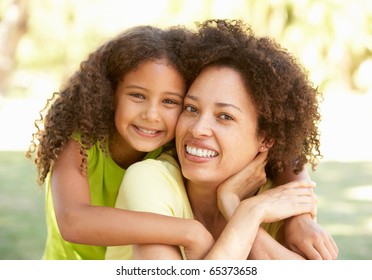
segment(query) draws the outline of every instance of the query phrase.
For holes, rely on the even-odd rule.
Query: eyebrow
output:
[[[146,88],[136,85],[129,85],[124,88],[131,89],[139,89],[147,92],[150,91]],[[185,97],[181,94],[176,92],[169,91],[164,92],[167,94],[173,95],[179,97],[183,99]]]
[[[243,111],[238,107],[234,105],[229,103],[217,102],[216,101],[215,105],[220,108],[230,107],[238,110],[241,112]],[[199,99],[199,97],[192,95],[187,94],[185,97],[186,100],[188,98],[194,101],[198,101]]]

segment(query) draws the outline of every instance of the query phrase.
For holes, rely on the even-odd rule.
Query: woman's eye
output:
[[[234,120],[234,119],[231,115],[227,114],[223,113],[225,114],[221,114],[219,117],[224,120]]]
[[[185,105],[184,107],[184,111],[187,111],[193,113],[197,111],[195,107],[190,105]]]

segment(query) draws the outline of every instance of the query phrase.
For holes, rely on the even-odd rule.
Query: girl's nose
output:
[[[152,105],[153,106],[149,106],[143,111],[142,116],[142,118],[150,122],[156,122],[160,120],[160,116],[158,108],[156,106]]]

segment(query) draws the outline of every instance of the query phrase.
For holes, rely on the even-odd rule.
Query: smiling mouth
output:
[[[186,153],[196,157],[205,158],[212,158],[217,156],[218,154],[217,152],[212,150],[206,149],[204,149],[193,147],[186,145]]]
[[[153,136],[161,132],[162,131],[157,130],[153,130],[147,129],[134,125],[135,128],[140,132],[147,135]]]

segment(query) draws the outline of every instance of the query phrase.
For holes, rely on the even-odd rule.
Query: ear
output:
[[[267,151],[274,145],[275,141],[275,139],[271,138],[273,139],[267,139],[265,138],[262,142],[260,148],[259,147],[259,152],[263,152]]]

